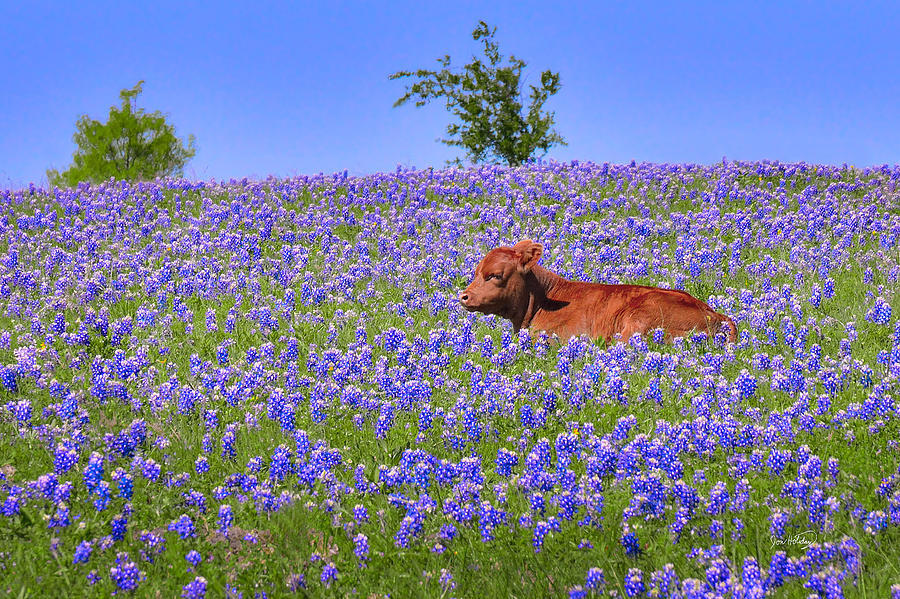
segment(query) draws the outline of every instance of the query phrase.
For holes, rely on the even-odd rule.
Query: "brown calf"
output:
[[[601,338],[609,342],[618,334],[625,342],[636,333],[644,335],[657,328],[665,330],[667,339],[685,336],[692,331],[707,333],[710,337],[720,330],[726,330],[730,342],[736,342],[737,330],[731,318],[714,311],[705,303],[682,291],[635,285],[615,285],[569,281],[538,265],[544,246],[526,239],[511,247],[502,247],[491,250],[477,266],[473,281],[460,295],[459,301],[467,310],[499,315],[512,321],[515,330],[525,327],[555,333],[564,340],[577,335],[587,335],[594,339]]]

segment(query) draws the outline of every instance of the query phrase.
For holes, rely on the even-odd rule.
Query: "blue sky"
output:
[[[544,68],[560,72],[563,88],[546,106],[557,113],[557,128],[570,145],[553,149],[548,157],[563,160],[685,162],[712,163],[723,157],[863,165],[900,163],[900,43],[900,5],[893,3],[774,2],[748,3],[350,2],[307,3],[89,2],[0,2],[0,188],[43,182],[46,167],[64,168],[72,160],[74,123],[81,113],[104,121],[120,90],[146,80],[140,106],[168,114],[179,135],[195,134],[199,151],[185,171],[190,178],[264,177],[347,170],[356,175],[394,169],[398,166],[439,166],[459,153],[437,142],[450,118],[442,105],[391,107],[405,87],[387,76],[397,70],[433,66],[437,57],[448,54],[461,66],[480,48],[470,34],[480,18],[497,27],[501,51],[527,60],[526,82],[536,82]]]

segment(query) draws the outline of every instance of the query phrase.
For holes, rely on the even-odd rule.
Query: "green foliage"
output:
[[[565,141],[553,128],[554,112],[542,112],[545,102],[561,88],[560,75],[547,70],[541,74],[540,87],[531,85],[530,104],[524,115],[520,78],[526,63],[511,55],[506,66],[502,66],[503,58],[494,39],[496,28],[492,29],[482,20],[472,34],[474,40],[483,40],[484,61],[476,57],[458,73],[450,69],[451,60],[448,54],[438,60],[442,70],[400,71],[390,75],[390,79],[415,78],[414,82],[407,86],[406,93],[394,103],[399,107],[415,97],[415,105],[419,108],[432,100],[443,99],[447,109],[460,121],[450,123],[447,127],[448,138],[440,140],[445,144],[463,148],[471,162],[503,162],[511,166],[517,166],[528,160],[539,150],[544,154],[555,144],[567,145]],[[453,163],[460,164],[459,157]]]
[[[120,90],[121,107],[111,106],[107,123],[92,119],[87,115],[83,115],[78,119],[73,140],[78,147],[73,156],[73,163],[68,169],[61,173],[54,169],[47,170],[47,178],[51,185],[73,186],[83,181],[98,182],[112,178],[128,180],[147,180],[162,176],[181,175],[185,165],[196,153],[193,135],[189,136],[187,146],[175,134],[174,126],[166,122],[164,115],[158,111],[148,113],[136,106],[136,97],[142,93],[143,79],[134,88]]]

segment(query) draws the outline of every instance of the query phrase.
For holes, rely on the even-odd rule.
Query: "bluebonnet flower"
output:
[[[205,322],[206,328],[208,332],[214,332],[218,331],[217,317],[216,313],[214,309],[210,308],[211,309],[207,309],[205,316]]]
[[[96,511],[103,511],[108,507],[111,501],[111,493],[109,484],[105,481],[102,481],[95,487],[94,492],[95,498],[93,504]]]
[[[442,592],[447,593],[445,592],[450,591],[456,588],[456,584],[453,578],[452,574],[448,569],[442,568],[440,572],[439,583],[441,587]]]
[[[504,448],[499,448],[496,460],[497,468],[497,473],[501,476],[509,477],[513,469],[518,463],[518,457],[515,452],[508,451]]]
[[[54,469],[57,474],[62,475],[66,473],[76,465],[78,458],[78,454],[74,447],[66,443],[59,443],[54,454]],[[93,485],[96,474],[92,471],[90,479]],[[102,477],[102,468],[100,475]]]
[[[215,351],[215,355],[217,362],[220,366],[227,366],[229,362],[229,351],[230,341],[226,340],[217,346]]]
[[[626,555],[631,556],[636,556],[642,554],[638,538],[634,532],[626,532],[621,539],[621,543],[625,550]]]
[[[864,521],[864,530],[869,534],[873,535],[885,529],[888,522],[886,514],[881,510],[876,510],[869,512]]]
[[[769,456],[766,461],[766,465],[767,467],[773,475],[780,475],[790,459],[791,453],[786,450],[780,450],[773,448],[770,452]]]
[[[742,370],[741,372],[734,382],[734,387],[737,393],[738,397],[742,400],[750,398],[754,396],[757,390],[757,379],[746,370]]]
[[[7,366],[0,367],[0,381],[5,389],[11,392],[16,392],[18,389],[17,379],[15,371]]]
[[[229,529],[233,522],[233,511],[231,506],[227,504],[224,504],[219,507],[218,514],[219,529],[226,537]]]
[[[353,540],[355,547],[354,552],[359,561],[359,565],[361,568],[365,567],[369,553],[369,545],[367,536],[360,533],[355,536]]]
[[[29,425],[32,417],[32,405],[30,401],[25,399],[15,402],[11,402],[8,404],[10,411],[18,424]]]
[[[302,589],[306,589],[305,575],[297,573],[293,573],[288,577],[287,584],[288,590],[295,593]]]
[[[394,537],[395,543],[398,547],[405,548],[409,547],[412,539],[420,533],[423,527],[426,515],[423,509],[418,504],[410,507],[406,515],[402,520],[398,531]]]
[[[710,492],[707,511],[713,515],[721,514],[725,510],[730,499],[730,496],[724,483],[718,482]]]
[[[293,466],[291,460],[290,452],[283,446],[279,446],[273,454],[270,466],[270,478],[279,480],[280,481],[293,471]]]
[[[222,448],[221,452],[223,458],[235,458],[236,452],[234,445],[236,441],[236,437],[235,430],[229,425],[221,440]]]
[[[70,510],[65,504],[58,506],[55,514],[49,519],[48,528],[64,528],[70,525],[71,522],[70,517]]]
[[[90,457],[83,474],[83,479],[89,493],[93,493],[101,481],[103,476],[103,458],[98,452],[93,452]]]
[[[879,296],[872,307],[866,312],[865,319],[876,324],[882,325],[886,325],[889,323],[892,313],[891,307],[884,298]]]
[[[251,347],[246,350],[246,360],[247,364],[252,364],[256,362],[260,359],[259,350],[255,347]]]
[[[151,310],[143,307],[138,309],[135,315],[135,323],[139,329],[147,329],[155,326],[155,313]]]
[[[120,344],[123,338],[131,334],[133,323],[131,318],[126,316],[117,320],[113,323],[113,335],[110,341],[114,346]]]
[[[640,569],[630,568],[625,577],[624,586],[625,595],[628,597],[637,597],[643,594],[645,590],[645,585],[643,581],[643,574]]]
[[[82,541],[76,548],[73,559],[73,564],[86,563],[90,560],[91,553],[93,548],[92,544],[88,541]]]
[[[168,530],[178,533],[181,538],[183,539],[195,536],[194,526],[192,520],[187,514],[184,514],[177,519],[172,521],[168,526]]]
[[[333,563],[327,563],[323,568],[320,579],[323,585],[330,587],[332,583],[336,580],[338,574],[338,570]]]
[[[719,520],[714,520],[711,521],[709,528],[709,535],[711,539],[716,540],[720,539],[722,537],[723,527],[724,529],[723,523]]]
[[[360,523],[368,522],[369,516],[366,507],[358,503],[353,509],[353,516],[356,521]]]
[[[550,525],[545,521],[540,521],[535,525],[532,544],[536,553],[541,551],[545,538],[551,531]]]
[[[587,573],[585,583],[585,587],[588,589],[602,592],[606,584],[603,570],[599,568],[590,568]]]
[[[200,401],[201,397],[200,393],[188,387],[182,387],[179,392],[178,407],[178,413],[183,415],[192,414],[195,405]]]
[[[110,477],[117,483],[118,492],[120,497],[127,500],[131,499],[133,495],[133,477],[127,472],[120,468],[117,468]]]
[[[73,392],[67,392],[63,397],[57,409],[57,415],[64,420],[71,420],[75,418],[78,412],[79,407],[77,394]]]
[[[66,324],[65,315],[59,311],[55,316],[50,326],[50,330],[57,335],[61,335],[65,332]]]
[[[115,563],[110,569],[110,578],[116,585],[120,589],[127,592],[134,591],[145,578],[144,574],[135,563],[131,561],[127,553],[118,553]]]
[[[649,596],[668,597],[677,596],[677,592],[681,586],[674,570],[674,566],[670,563],[665,565],[663,569],[655,571],[651,574],[649,588],[647,592]]]
[[[148,480],[153,481],[157,481],[161,473],[161,466],[151,458],[143,462],[141,469],[142,476]]]
[[[154,555],[160,555],[165,552],[165,537],[146,531],[142,531],[139,538],[146,546],[151,553],[147,553],[142,550],[141,553],[142,559],[151,563],[154,563]]]
[[[207,507],[205,494],[192,489],[187,493],[182,493],[185,497],[185,503],[188,505],[197,507],[200,513],[205,513]]]
[[[770,526],[769,533],[775,537],[782,538],[785,533],[785,527],[790,521],[790,516],[780,511],[775,511],[769,516]]]
[[[421,409],[419,413],[419,430],[423,432],[431,429],[433,420],[433,413],[430,405],[425,404]]]
[[[295,429],[295,406],[291,403],[285,403],[282,408],[278,419],[283,430],[290,432]]]
[[[184,599],[205,599],[207,588],[207,582],[205,578],[201,576],[200,575],[183,587],[181,597]]]
[[[212,436],[207,432],[203,437],[201,441],[201,448],[204,453],[211,453],[213,449],[213,443]]]
[[[544,514],[546,507],[545,497],[542,493],[538,492],[534,492],[528,496],[530,509],[541,514]]]
[[[112,519],[111,523],[112,531],[112,537],[114,541],[120,541],[124,539],[127,529],[128,520],[125,516],[120,514]]]
[[[814,307],[819,308],[822,302],[822,289],[820,285],[816,284],[812,288],[811,297],[810,295],[809,301]]]
[[[59,481],[57,476],[53,473],[41,475],[34,483],[34,487],[42,493],[45,498],[51,498]]]
[[[394,407],[390,404],[383,404],[381,407],[378,418],[375,425],[375,437],[378,439],[384,439],[393,425],[394,415]]]

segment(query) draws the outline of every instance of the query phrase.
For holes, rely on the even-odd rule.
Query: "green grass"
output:
[[[621,545],[622,513],[632,499],[629,476],[605,476],[603,519],[599,528],[569,524],[547,537],[540,553],[532,548],[532,530],[517,526],[518,515],[529,511],[528,500],[511,479],[497,475],[492,461],[502,446],[523,456],[542,436],[553,442],[561,432],[592,425],[598,437],[610,433],[622,417],[637,417],[627,441],[656,436],[659,422],[697,422],[693,399],[704,391],[698,386],[679,393],[665,378],[661,403],[642,399],[651,375],[638,371],[628,376],[628,405],[606,400],[575,406],[562,392],[544,427],[523,433],[518,413],[523,404],[539,406],[543,392],[559,382],[557,345],[542,355],[530,351],[496,371],[508,381],[542,371],[548,380],[500,402],[500,409],[480,415],[482,441],[463,450],[452,449],[445,434],[462,432],[439,419],[418,441],[418,411],[397,411],[392,429],[380,440],[373,433],[378,413],[331,403],[325,422],[313,422],[307,393],[296,414],[296,427],[343,454],[332,478],[352,487],[357,465],[376,483],[380,467],[396,467],[405,449],[420,449],[456,463],[476,449],[484,470],[483,497],[498,505],[494,485],[506,485],[508,525],[496,528],[494,541],[482,543],[475,516],[440,553],[433,551],[441,526],[451,522],[440,510],[452,489],[432,483],[429,492],[438,503],[409,549],[393,541],[405,513],[391,504],[387,488],[360,497],[322,479],[310,487],[291,480],[276,487],[292,500],[278,511],[258,511],[249,491],[224,500],[234,507],[234,529],[227,539],[215,531],[218,505],[212,490],[258,455],[267,465],[275,446],[294,442],[265,412],[267,393],[260,389],[244,405],[229,406],[217,391],[209,394],[200,408],[219,410],[209,473],[195,474],[205,431],[202,412],[180,416],[173,403],[155,408],[149,395],[172,376],[197,388],[201,382],[190,374],[189,355],[215,362],[215,347],[231,338],[231,360],[242,361],[248,348],[271,342],[280,354],[287,327],[299,342],[299,374],[317,378],[305,367],[311,346],[348,350],[361,324],[372,342],[376,334],[396,326],[412,338],[453,326],[446,310],[433,315],[428,306],[401,314],[390,306],[408,303],[398,281],[445,293],[431,273],[412,281],[393,271],[356,281],[352,298],[370,283],[375,295],[367,301],[339,299],[314,306],[300,305],[278,333],[264,332],[242,315],[231,334],[222,327],[234,296],[184,299],[194,315],[192,334],[179,320],[153,334],[171,353],[165,360],[151,343],[148,356],[156,373],[127,386],[141,401],[138,408],[113,398],[102,403],[90,395],[90,359],[113,357],[116,347],[93,336],[90,347],[76,350],[59,339],[40,354],[50,376],[83,396],[80,404],[90,420],[81,429],[88,439],[77,468],[61,478],[75,483],[69,503],[74,523],[65,529],[48,529],[46,521],[56,510],[45,501],[31,501],[14,517],[0,516],[0,593],[13,597],[106,596],[116,590],[108,575],[117,553],[126,550],[147,577],[135,595],[174,597],[197,575],[207,578],[209,597],[226,597],[226,583],[249,597],[263,591],[270,597],[290,596],[289,577],[304,574],[307,587],[298,596],[425,597],[563,597],[593,567],[603,568],[609,588],[624,594],[624,577],[632,567],[649,574],[671,563],[680,577],[704,579],[704,567],[687,556],[689,549],[722,545],[722,555],[738,577],[745,557],[754,557],[764,568],[778,549],[795,558],[805,552],[800,545],[772,545],[768,519],[775,508],[794,513],[789,530],[798,534],[811,527],[790,498],[782,496],[784,482],[796,476],[797,464],[790,463],[782,477],[751,471],[745,475],[753,489],[740,531],[729,515],[697,514],[677,544],[669,531],[673,501],[662,518],[631,520],[644,552],[637,558],[626,557]],[[872,390],[853,376],[811,433],[794,424],[794,438],[776,443],[783,450],[808,446],[811,454],[840,461],[840,476],[830,493],[871,509],[887,509],[887,500],[877,494],[878,484],[900,466],[898,419],[886,416],[881,427],[860,420],[834,421],[838,411],[866,400]],[[767,322],[778,329],[784,315],[801,327],[810,316],[819,322],[821,335],[809,335],[837,364],[846,322],[855,321],[860,338],[852,345],[852,358],[873,368],[876,380],[894,390],[895,382],[876,361],[877,353],[891,346],[890,328],[863,321],[874,284],[892,285],[882,269],[871,284],[864,282],[864,264],[852,259],[835,268],[836,295],[816,310],[806,301],[819,276],[805,269],[799,285],[791,268],[770,277],[774,289],[788,283],[805,311],[802,320],[782,311]],[[80,477],[90,451],[105,451],[103,434],[115,434],[139,417],[148,423],[148,442],[137,453],[162,465],[163,476],[192,473],[183,488],[151,483],[136,473],[127,537],[105,550],[95,548],[89,564],[71,563],[76,545],[110,534],[110,518],[122,511],[125,502],[115,497],[106,511],[96,513]],[[640,203],[659,221],[672,212],[695,213],[709,207],[689,198],[690,190],[711,193],[718,184],[772,193],[784,184],[787,214],[798,210],[797,194],[810,183],[823,187],[835,180],[812,174],[758,176],[749,168],[737,177],[707,180],[696,174],[661,199],[658,188],[620,179],[585,189],[596,199],[625,196],[629,204],[615,215],[641,217]],[[848,536],[863,548],[862,570],[843,589],[848,596],[883,597],[900,578],[900,532],[893,526],[874,536],[849,509],[841,508],[816,540],[835,543]],[[45,433],[17,426],[8,411],[0,409],[0,466],[8,484],[23,486],[55,468]],[[745,268],[769,257],[790,264],[791,240],[770,240],[757,220],[763,242],[742,248],[742,268],[729,275],[726,260],[716,269],[686,283],[686,290],[703,299],[731,288],[763,296],[762,282]],[[736,463],[763,449],[754,446],[682,453],[683,480],[705,497],[720,480],[734,493]],[[449,362],[439,373],[459,386],[434,387],[431,407],[448,411],[469,394],[466,361],[489,371],[494,367],[476,351],[458,356],[444,347]],[[763,379],[756,396],[733,408],[736,421],[765,428],[768,414],[790,410],[799,398],[774,389]],[[53,414],[44,419],[40,411],[56,401],[31,379],[20,379],[19,393],[0,391],[0,403],[30,399],[35,419],[65,438],[76,431]],[[794,357],[781,335],[777,344],[737,349],[721,370],[721,380],[731,383],[759,352]],[[242,289],[241,313],[284,292],[271,272],[254,276],[260,290]],[[134,297],[108,306],[111,322],[153,302],[136,283],[123,292]],[[322,281],[335,269],[319,238],[309,245],[308,270]],[[362,239],[364,226],[339,224],[326,227],[328,234],[351,244],[365,240],[376,262],[379,248],[372,238]],[[314,210],[329,205],[321,190],[305,190],[284,204],[289,210]],[[166,551],[151,562],[140,559],[142,529],[166,537]],[[104,306],[102,298],[85,303],[73,291],[66,296],[68,323]],[[261,245],[261,260],[280,260],[280,232],[304,230],[285,221]],[[651,348],[686,361],[725,351],[711,346],[678,348],[670,345]],[[239,423],[234,459],[222,459],[217,451],[226,423]],[[714,202],[723,213],[756,213],[762,201],[737,198]],[[46,327],[55,312],[38,289],[22,293]],[[149,248],[155,269],[170,255],[149,234],[133,243],[130,253]],[[184,512],[193,516],[197,538],[183,540],[165,527]],[[352,537],[359,531],[368,535],[371,556],[365,569],[357,566]],[[878,236],[859,232],[859,243],[846,252],[850,259],[878,251]],[[500,342],[500,322],[477,319],[474,336]],[[185,213],[200,219],[202,191],[181,192]],[[709,228],[697,238],[727,245],[737,238],[733,230]],[[553,223],[535,211],[523,227],[535,231],[564,222],[561,209]],[[202,491],[209,505],[205,514],[186,504],[184,491]],[[11,300],[5,298],[0,323],[3,331],[30,324],[6,312]],[[323,563],[335,562],[339,579],[328,589],[319,583]],[[368,375],[348,382],[379,399],[384,394]],[[805,597],[810,591],[794,580],[776,591],[777,596]],[[402,375],[396,354],[374,348],[371,367],[383,358]],[[101,243],[97,253],[115,258],[122,241],[111,237]],[[369,523],[353,525],[352,509],[357,502],[368,507]],[[468,201],[485,209],[502,200],[484,191]],[[630,282],[656,284],[678,269],[671,268]],[[210,195],[213,201],[227,206],[246,190]],[[417,236],[439,231],[442,223],[425,221],[416,226]],[[700,365],[679,370],[683,382],[704,376]],[[576,215],[575,224],[606,217],[608,209]],[[174,212],[174,191],[165,192],[155,206]],[[193,572],[183,556],[195,548],[204,560]],[[217,313],[219,332],[205,332],[206,310]],[[670,259],[679,233],[642,240],[669,244]],[[391,243],[419,242],[398,225]],[[564,206],[564,202],[538,194],[534,206]],[[473,223],[466,235],[492,231],[495,223]],[[452,572],[455,589],[441,588],[441,570]],[[712,539],[707,532],[714,519],[722,522],[721,538]],[[14,347],[0,350],[0,363],[15,363]],[[116,467],[128,469],[129,459],[106,464],[105,481]],[[812,377],[809,404],[825,391]],[[452,209],[458,207],[430,190],[428,198]],[[82,351],[86,359],[80,371],[67,367]],[[847,202],[861,202],[864,189],[847,193]],[[488,410],[489,398],[474,398],[474,408]],[[92,587],[85,580],[91,569],[102,579]],[[303,279],[298,276],[291,285],[299,299]],[[409,499],[418,499],[420,489],[403,489]],[[577,477],[585,473],[584,462],[571,466]],[[357,207],[349,207],[358,222],[366,215]],[[345,198],[348,188],[337,188],[333,199]],[[352,419],[355,413],[365,416],[359,429]],[[188,230],[186,223],[173,219],[173,228]],[[326,340],[330,324],[336,328],[334,341]],[[227,265],[228,251],[213,254]],[[848,172],[840,180],[851,183],[857,176]],[[256,543],[243,539],[245,532],[257,535]],[[763,331],[749,329],[752,336],[764,339]],[[368,314],[363,322],[347,313]],[[594,548],[578,549],[585,538]],[[746,409],[758,408],[761,421]],[[230,230],[227,220],[215,230]],[[247,426],[248,412],[258,421]]]

